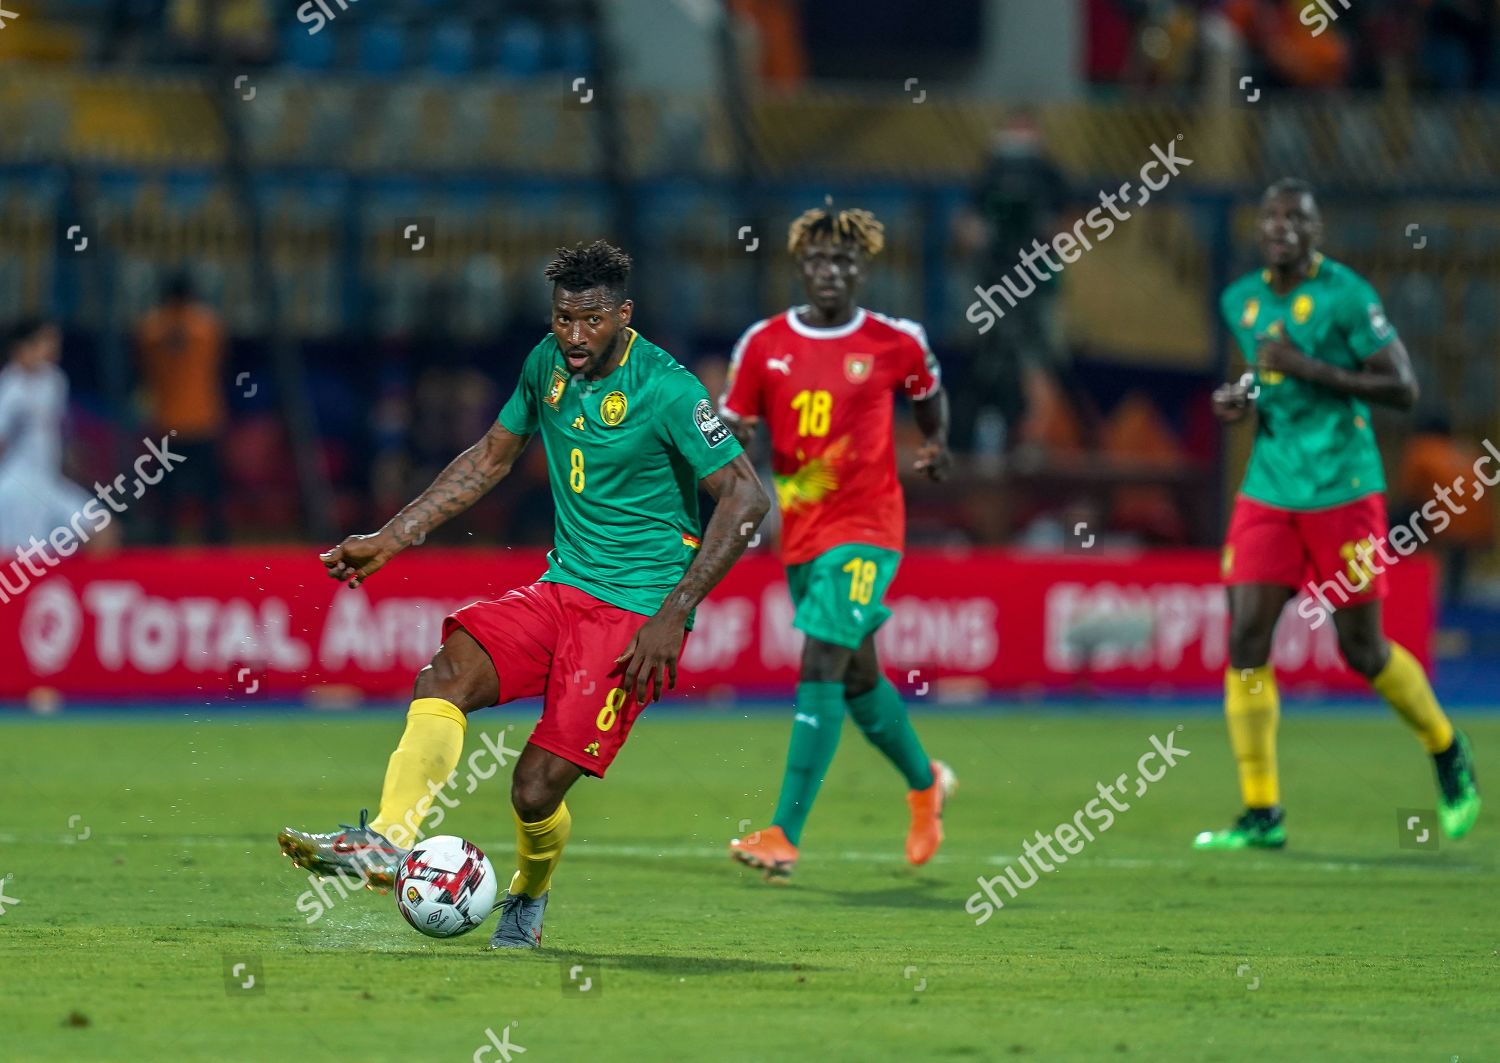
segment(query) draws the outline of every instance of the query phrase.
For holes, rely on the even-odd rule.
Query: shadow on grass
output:
[[[1406,850],[1379,855],[1367,852],[1348,854],[1327,851],[1317,852],[1289,850],[1276,854],[1276,859],[1298,865],[1334,865],[1356,871],[1362,868],[1411,869],[1426,871],[1471,872],[1492,871],[1497,869],[1471,861],[1458,859],[1480,854],[1468,853],[1459,854],[1455,851],[1461,843],[1443,839],[1443,843],[1453,845],[1455,850]]]
[[[953,883],[944,879],[912,877],[909,881],[879,889],[856,891],[815,887],[804,884],[797,888],[805,892],[823,897],[843,905],[853,907],[879,907],[910,910],[937,910],[951,908],[955,902],[951,894]]]
[[[760,961],[736,956],[720,956],[586,952],[574,950],[544,948],[540,950],[502,950],[503,956],[492,950],[453,950],[383,953],[388,958],[403,962],[478,963],[489,964],[519,962],[556,968],[560,964],[580,964],[590,969],[620,969],[675,976],[760,973],[800,973],[828,969],[805,963]]]
[[[669,975],[751,973],[787,973],[824,970],[818,966],[802,963],[760,961],[737,956],[667,955],[620,953],[601,953],[591,954],[560,951],[548,953],[556,961],[575,959],[596,962],[605,969],[618,968]]]

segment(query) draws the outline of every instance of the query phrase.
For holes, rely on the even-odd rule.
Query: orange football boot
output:
[[[906,857],[913,866],[923,865],[936,853],[944,837],[941,820],[944,804],[958,786],[957,776],[944,762],[934,760],[931,764],[934,777],[934,784],[927,789],[908,791],[907,801],[911,811],[911,824],[906,843]]]
[[[730,855],[736,861],[763,871],[767,882],[778,884],[786,884],[798,858],[798,849],[787,839],[781,827],[771,826],[732,840],[729,844]]]

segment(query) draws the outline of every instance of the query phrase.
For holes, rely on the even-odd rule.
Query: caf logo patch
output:
[[[613,427],[619,425],[625,418],[628,406],[628,402],[625,395],[619,391],[613,391],[606,395],[600,404],[600,415],[606,425]]]
[[[1255,324],[1258,314],[1260,304],[1258,299],[1251,298],[1245,304],[1240,321],[1242,328],[1252,328]]]
[[[1306,322],[1310,317],[1314,306],[1313,299],[1309,296],[1304,294],[1297,297],[1293,304],[1292,315],[1295,322],[1300,324]]]
[[[870,376],[873,365],[873,356],[866,354],[850,354],[845,357],[844,372],[847,380],[853,384],[863,383]]]
[[[567,377],[560,369],[554,368],[552,379],[545,397],[544,401],[555,410],[559,407],[560,400],[567,384]]]
[[[707,445],[715,448],[731,435],[729,429],[715,412],[709,399],[700,399],[694,410],[694,420]]]
[[[407,899],[411,902],[416,903],[420,898],[420,892],[413,886],[408,886],[408,890],[406,892]]]

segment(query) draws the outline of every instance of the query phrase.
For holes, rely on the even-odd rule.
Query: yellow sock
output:
[[[1279,697],[1272,668],[1267,665],[1253,669],[1227,669],[1225,675],[1225,707],[1227,724],[1238,769],[1242,795],[1247,808],[1266,808],[1280,804],[1275,740],[1279,714]]]
[[[1391,641],[1389,658],[1386,665],[1371,681],[1374,688],[1414,730],[1428,753],[1436,754],[1445,750],[1453,742],[1454,729],[1437,702],[1427,677],[1419,662],[1399,644]]]
[[[382,791],[379,813],[369,825],[399,846],[410,847],[433,802],[435,789],[443,784],[455,770],[462,752],[467,723],[465,715],[451,702],[438,698],[421,698],[412,702],[407,715],[407,724],[400,742],[389,760]]]
[[[513,876],[509,889],[512,894],[524,893],[533,899],[540,898],[549,888],[553,873],[571,833],[571,816],[564,801],[549,818],[528,824],[516,816],[518,869]]]

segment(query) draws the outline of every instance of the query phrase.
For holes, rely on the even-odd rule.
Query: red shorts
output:
[[[459,627],[468,632],[493,660],[499,680],[499,704],[526,697],[543,696],[543,711],[529,742],[579,766],[587,774],[602,777],[624,743],[643,706],[619,684],[626,665],[614,663],[648,617],[604,603],[576,587],[550,582],[540,582],[514,589],[497,600],[477,602],[444,619],[444,641]]]
[[[1222,568],[1223,581],[1229,585],[1259,583],[1318,590],[1335,607],[1383,599],[1387,593],[1386,568],[1392,555],[1383,551],[1388,529],[1384,497],[1378,492],[1336,507],[1307,511],[1280,509],[1239,494],[1236,499],[1223,553]],[[1364,561],[1356,546],[1368,543]]]

